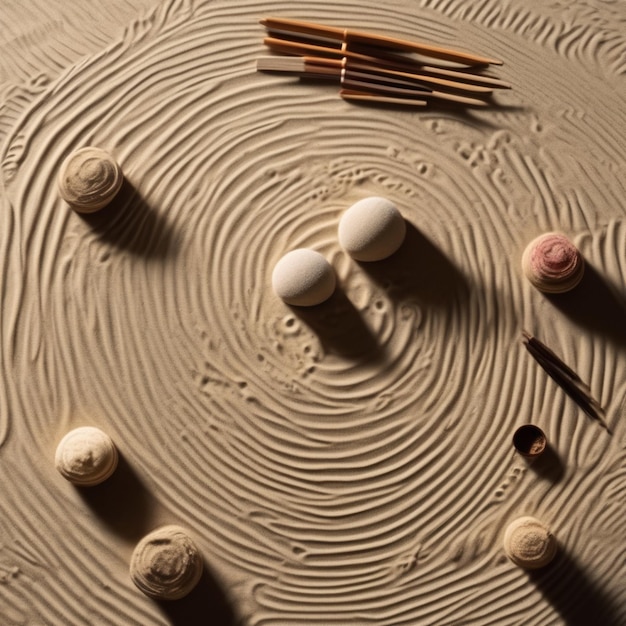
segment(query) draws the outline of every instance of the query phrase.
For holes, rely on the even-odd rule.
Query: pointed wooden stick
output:
[[[452,62],[470,65],[487,65],[491,64],[502,65],[501,61],[494,59],[428,44],[418,43],[383,35],[379,35],[351,29],[334,27],[293,19],[268,17],[259,21],[270,30],[280,30],[345,42],[353,42],[383,48],[399,50],[406,52],[412,52]]]
[[[280,38],[270,36],[264,38],[263,43],[275,51],[280,53],[301,56],[315,56],[337,58],[341,58],[345,56],[340,47],[333,47],[314,44],[303,42],[287,40]],[[375,57],[366,56],[373,61]],[[360,55],[359,56],[364,57],[367,55]]]

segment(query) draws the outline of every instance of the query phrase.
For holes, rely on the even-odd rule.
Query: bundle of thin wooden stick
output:
[[[280,18],[266,18],[260,21],[270,32],[263,42],[273,51],[286,56],[270,56],[257,60],[258,71],[282,72],[310,78],[335,80],[341,84],[340,94],[344,99],[418,106],[423,106],[434,100],[451,102],[467,106],[486,106],[494,89],[512,87],[507,83],[482,71],[490,65],[501,65],[501,61],[445,48],[343,28],[339,28],[297,20]]]
[[[603,409],[599,403],[591,394],[589,386],[549,348],[539,340],[526,331],[523,331],[523,342],[529,352],[538,363],[546,372],[579,406],[589,417],[595,421],[610,434],[612,433],[604,418],[605,414]]]

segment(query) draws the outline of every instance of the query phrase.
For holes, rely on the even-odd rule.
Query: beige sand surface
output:
[[[625,15],[623,1],[455,0],[344,0],[306,3],[212,0],[29,0],[0,3],[0,292],[2,296],[0,424],[0,625],[222,625],[534,626],[626,623],[626,221]],[[474,51],[504,60],[496,74],[514,85],[487,110],[375,108],[342,102],[335,87],[255,72],[264,33],[257,20],[264,15],[283,15],[367,29]],[[134,547],[143,536],[164,523],[185,527],[205,558],[205,574],[193,594],[169,605],[146,598],[132,583],[127,569]],[[337,222],[347,207],[369,194],[390,198],[409,222],[402,249],[387,260],[359,266],[337,242]],[[101,146],[119,161],[127,180],[110,208],[85,217],[74,212],[57,196],[56,179],[63,157],[83,145]],[[301,246],[321,251],[336,269],[340,287],[330,301],[309,311],[292,310],[271,293],[271,271],[283,253]],[[576,290],[559,296],[543,296],[522,276],[521,255],[529,240],[553,229],[570,236],[586,258],[586,275]],[[75,488],[54,471],[54,449],[65,432],[85,424],[109,432],[119,449],[120,463],[112,478],[88,491]],[[535,363],[520,342],[522,328],[536,334],[577,371],[603,406],[612,436],[592,422]],[[559,554],[546,571],[526,573],[506,558],[501,540],[509,522],[526,514],[548,524],[559,543]],[[523,423],[536,423],[547,435],[551,448],[532,466],[514,452],[510,438]]]

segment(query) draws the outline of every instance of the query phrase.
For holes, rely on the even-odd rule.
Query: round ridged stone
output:
[[[78,486],[91,486],[99,484],[111,476],[118,464],[118,453],[115,445],[110,436],[98,428],[84,425],[67,433],[58,444],[55,455],[55,466],[64,478]]]
[[[130,576],[137,587],[150,598],[165,600],[176,600],[188,595],[200,580],[203,569],[203,561],[197,548],[184,529],[175,525],[168,525],[157,529],[144,537],[137,545],[132,555],[130,565]]]
[[[550,232],[537,237],[528,244],[522,256],[522,270],[530,282],[539,290],[546,293],[563,293],[572,289],[581,282],[584,272],[584,260],[578,249],[566,236],[559,233]]]
[[[552,561],[557,551],[557,542],[549,528],[540,521],[530,516],[523,516],[512,521],[505,530],[504,539],[504,550],[508,557],[516,564],[525,569],[536,569],[544,567]]]
[[[75,210],[82,213],[91,213],[101,209],[110,203],[121,188],[123,181],[123,174],[121,168],[111,155],[101,149],[92,147],[85,147],[75,151],[67,157],[61,166],[58,178],[58,187],[60,196]]]

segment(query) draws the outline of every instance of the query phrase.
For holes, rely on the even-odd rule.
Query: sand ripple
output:
[[[258,6],[250,0],[238,3],[169,1],[130,26],[118,40],[95,28],[92,46],[102,39],[101,50],[70,67],[58,54],[49,61],[50,80],[23,92],[11,91],[0,121],[3,188],[0,242],[3,265],[2,365],[7,377],[0,403],[0,435],[9,466],[32,487],[23,497],[11,486],[0,500],[3,562],[19,571],[4,588],[9,623],[42,614],[52,623],[84,622],[86,614],[133,623],[170,623],[161,608],[135,592],[125,577],[132,544],[144,533],[115,537],[76,493],[50,475],[54,441],[87,418],[108,432],[164,511],[164,521],[188,526],[249,625],[312,624],[553,624],[572,616],[575,599],[592,596],[600,580],[607,584],[603,606],[624,605],[624,562],[615,557],[626,528],[617,506],[599,506],[625,498],[619,409],[624,393],[626,339],[621,323],[626,280],[623,137],[624,111],[611,84],[623,72],[624,38],[610,22],[616,7],[607,2],[599,20],[589,21],[583,1],[566,12],[513,2],[422,2],[309,4],[307,17],[451,43],[503,59],[514,90],[498,97],[499,108],[477,113],[433,109],[420,113],[353,106],[338,99],[335,86],[313,85],[255,73],[254,61],[263,51]],[[410,226],[400,252],[379,263],[358,265],[340,249],[337,239],[338,218],[355,200],[374,194],[397,204]],[[92,216],[77,216],[59,199],[54,185],[63,157],[85,144],[110,152],[125,171],[125,184],[111,206]],[[548,229],[570,234],[592,268],[581,297],[548,298],[533,289],[521,275],[520,257],[527,242]],[[567,595],[548,580],[530,581],[505,558],[501,538],[507,523],[523,514],[543,519],[552,528],[570,564]],[[271,269],[286,250],[307,246],[325,254],[338,273],[340,288],[330,301],[308,311],[291,309],[271,294]],[[522,327],[534,331],[580,373],[606,408],[614,439],[597,430],[526,354],[519,340]],[[531,421],[541,425],[560,460],[540,473],[515,456],[509,440],[519,424]],[[293,5],[278,2],[271,13],[294,14]]]

